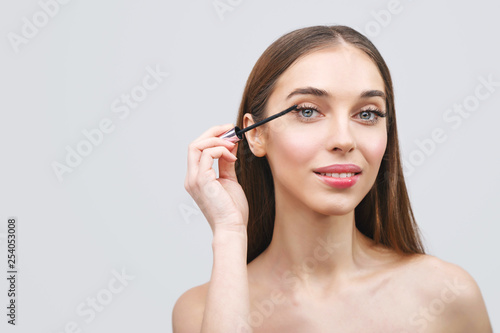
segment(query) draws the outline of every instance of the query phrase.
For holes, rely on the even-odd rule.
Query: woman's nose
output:
[[[333,118],[329,127],[327,135],[328,136],[327,145],[328,150],[336,151],[346,153],[351,151],[355,149],[356,145],[355,137],[353,133],[351,128],[349,119],[340,119],[336,116],[334,120]]]

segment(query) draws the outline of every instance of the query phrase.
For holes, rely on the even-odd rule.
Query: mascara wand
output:
[[[244,133],[265,123],[282,116],[291,111],[296,109],[298,105],[293,105],[293,106],[285,110],[273,115],[243,129],[241,129],[237,126],[231,129],[219,136],[219,137],[229,141],[235,143],[243,139],[243,133]]]

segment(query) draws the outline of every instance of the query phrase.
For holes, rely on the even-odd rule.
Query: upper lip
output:
[[[317,173],[359,173],[362,171],[360,167],[354,164],[335,164],[333,165],[327,166],[315,169],[313,171]]]

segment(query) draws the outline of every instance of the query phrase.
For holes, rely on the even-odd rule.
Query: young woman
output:
[[[425,254],[407,194],[399,153],[393,90],[389,71],[381,55],[369,40],[354,30],[344,26],[317,26],[297,30],[282,36],[263,53],[249,76],[238,115],[237,126],[243,128],[294,105],[297,109],[245,133],[243,140],[235,144],[218,137],[234,125],[230,124],[211,128],[190,144],[185,187],[198,204],[212,228],[214,261],[211,279],[208,283],[188,290],[178,299],[173,312],[174,333],[220,332],[491,332],[487,311],[478,286],[469,274],[459,267]],[[211,167],[215,158],[219,161],[219,178]]]

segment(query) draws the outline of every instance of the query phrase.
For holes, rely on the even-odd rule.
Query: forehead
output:
[[[281,75],[277,81],[274,92],[280,96],[298,87],[305,86],[310,86],[315,87],[329,91],[332,95],[341,96],[354,94],[358,96],[360,91],[374,89],[385,91],[384,87],[384,83],[377,67],[371,58],[363,51],[347,44],[343,44],[338,46],[330,47],[312,52],[306,55],[301,57],[294,63]]]

